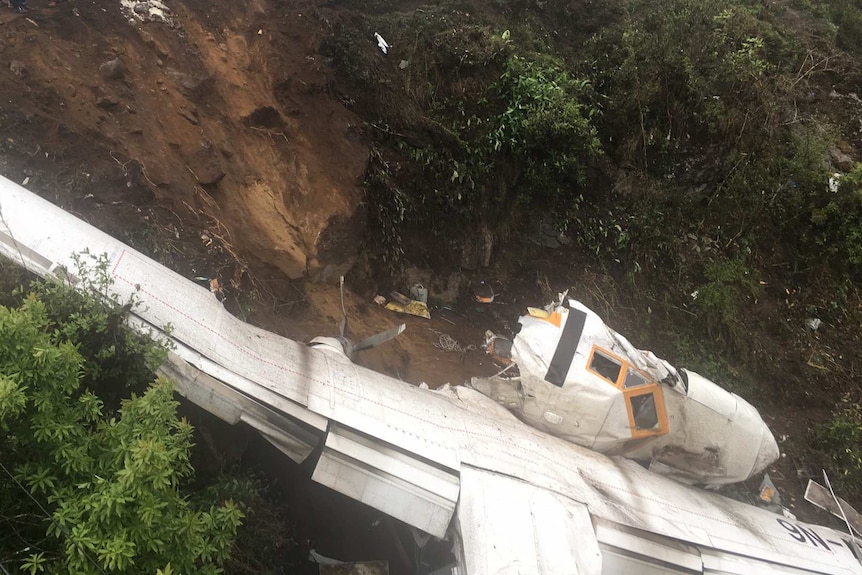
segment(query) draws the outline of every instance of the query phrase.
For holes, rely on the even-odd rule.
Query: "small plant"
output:
[[[760,288],[759,284],[751,270],[747,267],[742,259],[737,257],[732,259],[716,258],[707,262],[704,272],[707,282],[693,293],[695,305],[706,313],[707,327],[710,332],[715,326],[725,330],[733,340],[740,321],[740,310],[747,300],[756,295]]]
[[[858,164],[841,180],[838,192],[827,197],[826,204],[812,210],[811,219],[815,227],[814,233],[817,244],[829,254],[838,268],[843,267],[854,273],[862,272],[862,164]]]
[[[815,431],[817,442],[832,464],[831,475],[835,484],[842,489],[857,492],[862,489],[862,407],[858,402],[852,401],[849,396],[845,396],[828,422],[817,427]]]

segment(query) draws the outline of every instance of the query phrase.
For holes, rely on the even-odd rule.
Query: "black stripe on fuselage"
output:
[[[575,309],[570,309],[563,331],[546,375],[544,379],[558,387],[562,387],[567,375],[583,332],[587,315],[582,311]]]

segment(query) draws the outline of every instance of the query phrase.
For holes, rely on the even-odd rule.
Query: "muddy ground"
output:
[[[583,258],[573,247],[541,252],[514,244],[489,269],[452,271],[440,276],[416,266],[396,285],[386,278],[357,274],[355,263],[362,254],[365,213],[363,180],[369,155],[368,128],[352,109],[355,102],[336,87],[337,80],[320,48],[322,40],[350,22],[351,12],[338,2],[259,0],[240,2],[191,0],[171,3],[165,16],[123,7],[119,0],[69,0],[49,8],[46,0],[31,0],[31,12],[21,15],[0,8],[0,172],[190,278],[218,278],[227,295],[225,304],[239,316],[291,338],[306,341],[317,335],[336,335],[341,315],[337,277],[348,274],[347,312],[353,337],[360,338],[406,321],[408,330],[395,341],[362,356],[358,362],[413,384],[461,383],[473,375],[488,375],[499,370],[479,348],[486,329],[509,335],[525,305],[543,304],[557,291],[573,286],[605,315],[621,316],[615,294],[620,288],[612,276],[582,269]],[[772,474],[802,517],[824,519],[799,502],[806,469],[806,447],[792,444],[825,415],[801,404],[761,405],[786,454]],[[396,315],[370,303],[375,294],[407,289],[416,281],[430,288],[434,304],[431,320]],[[484,279],[500,294],[493,305],[476,305],[469,297],[471,287]],[[466,351],[446,351],[438,346],[444,334],[456,340]],[[633,341],[661,352],[663,343],[659,335],[655,341]],[[641,317],[651,303],[634,299]],[[390,9],[407,11],[417,8],[404,1]],[[623,321],[613,325],[625,334],[630,326]]]

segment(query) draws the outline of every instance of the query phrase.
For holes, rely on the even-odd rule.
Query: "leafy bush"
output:
[[[586,185],[586,167],[601,154],[601,147],[593,121],[599,113],[597,109],[585,103],[590,89],[589,81],[574,77],[553,60],[532,60],[514,55],[507,61],[504,71],[494,87],[498,106],[504,109],[491,120],[491,130],[487,137],[487,145],[505,161],[510,158],[520,166],[522,172],[519,195],[523,203],[537,203],[568,215]]]
[[[621,159],[628,162],[637,162],[657,175],[666,175],[687,151],[720,137],[729,143],[737,143],[764,124],[750,121],[752,116],[769,117],[770,95],[775,88],[771,77],[784,60],[788,45],[771,27],[757,17],[756,8],[727,0],[705,3],[694,0],[628,0],[622,22],[605,30],[593,40],[590,56],[598,90],[608,96],[607,130]]]
[[[723,259],[712,259],[706,264],[704,272],[707,283],[703,284],[696,292],[695,304],[706,313],[708,327],[715,326],[725,329],[733,337],[740,319],[740,310],[748,298],[756,294],[760,286],[752,273],[741,258]]]
[[[159,380],[144,393],[119,401],[116,410],[104,403],[92,386],[110,384],[124,390],[126,373],[139,369],[141,358],[156,358],[164,353],[123,326],[124,306],[97,301],[93,296],[82,296],[59,284],[36,284],[19,308],[0,307],[0,464],[0,501],[2,532],[16,535],[0,539],[1,564],[29,572],[113,573],[154,573],[160,569],[182,573],[216,573],[228,554],[243,513],[230,502],[193,507],[179,488],[193,473],[189,460],[192,427],[178,416],[170,382]],[[130,342],[134,340],[139,359],[127,362]]]
[[[838,269],[844,268],[857,274],[862,268],[862,164],[858,164],[841,179],[837,193],[827,196],[825,203],[813,210],[811,219],[815,227],[815,241],[831,258]]]
[[[816,438],[822,450],[832,462],[831,475],[836,486],[844,490],[862,491],[862,407],[857,403],[852,401],[846,396],[834,413],[830,421],[815,429]]]

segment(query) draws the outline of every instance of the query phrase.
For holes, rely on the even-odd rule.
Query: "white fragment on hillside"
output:
[[[378,46],[384,54],[388,54],[388,49],[390,46],[386,41],[379,33],[375,32],[374,35],[375,39],[377,40]]]
[[[173,23],[170,15],[171,11],[166,4],[158,0],[148,0],[144,1],[138,0],[120,0],[121,8],[124,15],[128,18],[133,18],[143,22],[161,22],[172,27]]]

